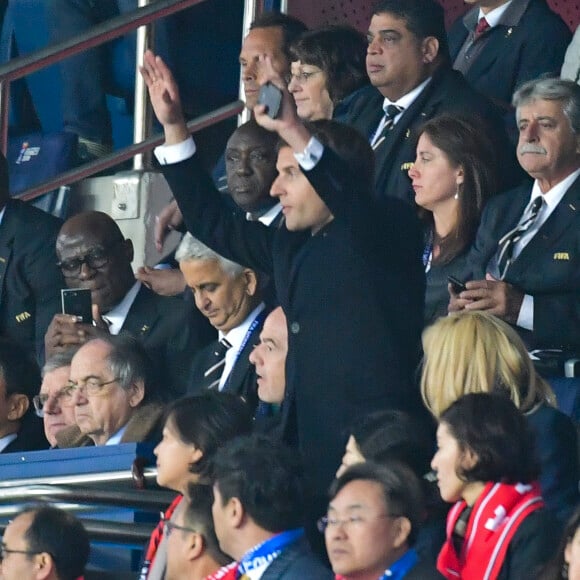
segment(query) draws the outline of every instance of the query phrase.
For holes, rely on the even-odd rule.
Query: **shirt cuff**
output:
[[[157,159],[161,165],[165,165],[177,163],[188,159],[194,155],[196,151],[196,146],[192,136],[187,139],[179,143],[170,145],[162,145],[155,148],[154,153]]]
[[[313,169],[319,161],[322,156],[324,151],[324,147],[315,137],[311,137],[304,151],[300,153],[294,153],[295,157],[302,169],[307,171]]]
[[[533,331],[534,317],[534,301],[533,296],[525,294],[523,299],[516,324],[517,326],[528,330]]]

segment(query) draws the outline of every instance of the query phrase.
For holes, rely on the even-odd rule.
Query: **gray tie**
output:
[[[223,368],[225,364],[226,356],[227,351],[232,347],[231,343],[224,338],[221,338],[213,353],[214,357],[213,358],[214,362],[207,369],[204,373],[204,377],[212,379],[212,382],[208,385],[208,389],[216,388],[219,384],[223,372]]]

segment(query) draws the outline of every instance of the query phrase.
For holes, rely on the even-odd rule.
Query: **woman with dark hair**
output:
[[[576,580],[580,580],[580,506],[578,506],[575,512],[569,521],[564,532],[557,554],[541,573],[538,578],[540,580],[558,580],[563,579]]]
[[[161,486],[177,491],[178,495],[163,515],[162,520],[152,534],[146,553],[139,580],[163,578],[166,564],[166,549],[163,534],[164,521],[169,520],[191,483],[209,484],[211,480],[211,461],[216,452],[224,443],[237,436],[250,433],[252,428],[252,413],[247,404],[239,397],[233,394],[214,391],[206,391],[201,394],[174,401],[167,409],[163,431],[163,438],[154,451],[157,458],[157,483]]]
[[[425,322],[429,324],[439,317],[447,314],[449,299],[447,287],[449,274],[463,281],[466,275],[466,255],[475,238],[483,207],[488,197],[497,192],[498,174],[498,162],[491,142],[478,122],[449,115],[442,115],[432,119],[423,125],[419,134],[415,161],[409,172],[415,194],[415,199],[425,223],[425,246],[423,259],[426,275]]]
[[[524,417],[507,397],[479,393],[466,395],[455,402],[441,415],[437,432],[438,449],[432,461],[441,496],[446,502],[455,502],[447,518],[447,538],[438,557],[437,568],[448,579],[485,579],[493,580],[533,578],[539,567],[551,558],[555,551],[558,534],[556,521],[545,507],[537,480],[539,469],[534,457],[533,436]]]
[[[369,81],[366,71],[366,60],[367,42],[365,36],[352,27],[345,25],[334,25],[305,32],[293,43],[290,49],[292,60],[288,88],[296,104],[298,116],[304,120],[332,119],[339,120],[355,92],[362,87],[367,85]]]

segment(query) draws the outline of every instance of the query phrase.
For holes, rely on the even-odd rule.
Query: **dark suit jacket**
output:
[[[301,540],[285,548],[282,552],[268,567],[263,574],[261,580],[334,580],[334,574],[319,561],[317,557],[313,554],[305,540]]]
[[[43,421],[35,415],[33,410],[29,410],[22,420],[21,425],[16,438],[8,445],[3,449],[2,453],[22,452],[48,449],[49,445],[44,433]],[[32,408],[32,403],[29,404]]]
[[[444,577],[440,574],[432,563],[426,562],[420,560],[404,577],[404,580],[443,580]]]
[[[238,357],[224,385],[223,391],[235,393],[243,396],[254,409],[258,404],[255,366],[250,362],[249,357],[253,349],[259,342],[259,337],[265,317],[265,311],[259,313],[260,321],[252,331],[251,335]],[[203,374],[214,362],[213,353],[219,342],[216,340],[197,353],[193,361],[188,387],[188,395],[197,394],[207,388],[214,379],[208,380]]]
[[[498,159],[502,167],[500,174],[505,181],[501,188],[513,187],[522,180],[523,176],[515,158],[515,150],[509,143],[501,117],[495,107],[484,97],[471,88],[461,75],[446,65],[442,65],[422,92],[409,108],[405,111],[392,130],[387,132],[387,137],[375,150],[375,194],[380,201],[391,195],[414,205],[414,195],[408,175],[408,171],[416,156],[416,131],[426,121],[442,113],[462,114],[468,116],[478,116],[486,125],[489,135],[495,142]],[[375,87],[362,90],[353,102],[344,122],[358,129],[365,137],[370,138],[376,129],[384,113],[382,109],[384,98]]]
[[[565,53],[571,38],[570,30],[564,21],[550,9],[545,0],[513,0],[503,15],[499,24],[488,31],[466,53],[471,66],[464,74],[467,81],[477,90],[500,104],[505,111],[509,111],[509,118],[515,129],[515,116],[511,108],[512,95],[520,85],[545,73],[554,73],[559,76]],[[470,33],[476,28],[480,8],[476,6],[453,24],[448,34],[449,45],[452,62],[455,61]]]
[[[387,407],[415,408],[419,403],[416,389],[411,388],[411,377],[417,362],[424,298],[424,276],[421,262],[422,244],[419,225],[412,208],[399,200],[389,199],[387,211],[377,207],[366,191],[360,191],[360,181],[329,149],[314,169],[304,173],[336,218],[313,236],[310,231],[291,232],[284,226],[274,229],[240,218],[227,210],[195,157],[180,163],[162,166],[163,172],[179,204],[189,231],[226,257],[274,276],[278,298],[288,320],[289,346],[286,368],[287,389],[284,405],[284,436],[287,441],[298,445],[304,456],[307,473],[324,506],[326,490],[340,462],[351,422],[360,414]]]
[[[505,280],[523,292],[534,297],[534,331],[529,331],[516,327],[529,348],[550,348],[563,347],[580,348],[580,177],[568,190],[557,207],[509,268]],[[484,210],[474,246],[468,257],[471,279],[483,279],[490,261],[497,252],[498,240],[518,223],[530,198],[531,186],[523,186],[490,199]]]
[[[60,269],[56,266],[57,260],[55,249],[56,238],[62,222],[58,219],[21,201],[12,199],[8,201],[0,228],[0,335],[18,341],[35,354],[41,364],[44,359],[44,335],[54,315],[61,310],[60,289],[66,287]]]
[[[174,399],[185,394],[192,361],[196,353],[215,337],[215,331],[193,305],[188,303],[181,297],[167,297],[159,295],[142,285],[129,311],[122,328],[122,332],[129,332],[140,340],[157,364],[161,379],[162,395],[165,399]]]

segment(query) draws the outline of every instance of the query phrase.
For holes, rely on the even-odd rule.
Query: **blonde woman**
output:
[[[576,426],[568,417],[556,409],[556,398],[550,387],[537,373],[522,341],[516,332],[505,322],[485,312],[473,311],[452,314],[440,319],[423,332],[424,359],[421,381],[421,391],[424,403],[437,419],[456,400],[467,393],[504,393],[526,415],[536,437],[536,450],[541,468],[540,484],[546,504],[563,520],[567,519],[580,499],[578,494],[579,464]]]

